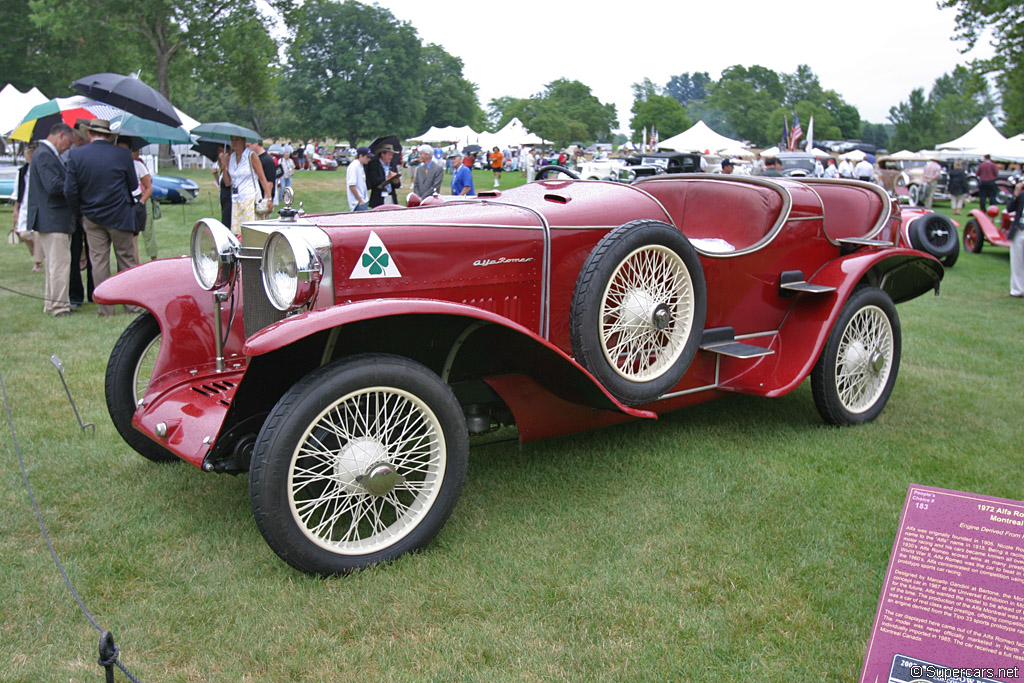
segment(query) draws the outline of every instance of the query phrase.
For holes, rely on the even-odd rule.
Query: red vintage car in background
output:
[[[260,532],[280,557],[301,571],[322,574],[352,571],[423,547],[437,534],[455,506],[466,476],[470,437],[513,424],[525,442],[659,414],[734,393],[771,397],[787,394],[810,376],[816,408],[828,424],[859,424],[878,417],[893,390],[900,362],[901,330],[895,304],[937,289],[944,270],[936,258],[899,245],[900,216],[882,187],[855,181],[661,175],[631,185],[599,181],[545,181],[417,208],[383,207],[372,212],[298,216],[283,210],[281,219],[244,225],[240,242],[217,220],[203,219],[193,229],[191,257],[146,263],[105,281],[95,292],[97,302],[142,305],[147,311],[129,325],[111,353],[105,383],[110,416],[125,441],[155,462],[182,459],[209,472],[248,472],[251,507]]]
[[[964,226],[963,235],[963,243],[964,249],[973,253],[981,253],[985,240],[996,246],[1009,248],[1010,242],[1007,235],[1015,217],[1015,212],[1009,212],[994,204],[988,207],[987,212],[980,209],[973,209],[968,213],[970,217]],[[1000,220],[999,225],[996,225],[996,219]]]

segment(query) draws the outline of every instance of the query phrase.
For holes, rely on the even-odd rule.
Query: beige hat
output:
[[[112,135],[115,133],[109,129],[110,124],[108,120],[96,118],[89,122],[87,129],[91,132],[108,135]]]

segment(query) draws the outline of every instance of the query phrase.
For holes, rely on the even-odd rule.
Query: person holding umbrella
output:
[[[119,273],[138,264],[135,243],[136,221],[132,193],[140,185],[130,152],[114,145],[112,141],[114,135],[107,120],[93,119],[88,126],[91,143],[72,150],[69,155],[64,186],[64,194],[73,212],[81,214],[93,270],[94,283],[98,286],[110,276],[110,251],[113,246]],[[100,316],[112,316],[115,311],[112,305],[99,305]],[[136,312],[136,307],[126,306],[127,312]]]
[[[270,197],[268,212],[272,209],[272,185],[264,174],[263,167],[258,158],[246,145],[246,138],[233,135],[230,138],[232,153],[220,152],[219,164],[224,176],[224,182],[232,187],[232,204],[231,229],[235,235],[240,235],[241,227],[244,222],[256,220],[256,204],[263,196]]]

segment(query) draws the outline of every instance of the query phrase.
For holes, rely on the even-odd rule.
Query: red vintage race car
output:
[[[1015,216],[1015,212],[1009,212],[994,204],[989,206],[987,212],[977,209],[972,209],[969,213],[970,217],[964,227],[963,234],[963,243],[964,249],[973,253],[981,253],[985,240],[995,246],[1010,247],[1010,241],[1007,236]],[[997,218],[1001,219],[999,225],[995,222]]]
[[[110,416],[125,441],[155,462],[182,459],[210,472],[249,472],[249,497],[257,525],[278,556],[301,571],[324,574],[350,571],[424,547],[437,534],[455,506],[466,476],[470,437],[513,424],[524,442],[660,414],[736,392],[774,398],[790,392],[810,375],[816,407],[826,422],[845,426],[875,419],[891,395],[900,363],[901,329],[894,304],[937,289],[944,270],[936,258],[898,245],[899,214],[882,188],[861,182],[662,175],[631,185],[598,181],[546,181],[416,208],[391,207],[364,213],[294,216],[244,225],[240,242],[219,222],[205,218],[193,229],[191,257],[146,263],[109,279],[94,293],[97,302],[135,304],[149,310],[130,324],[112,351],[105,381]]]

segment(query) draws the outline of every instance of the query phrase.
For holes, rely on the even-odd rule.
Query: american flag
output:
[[[798,119],[798,115],[794,111],[794,123],[790,133],[789,144],[789,150],[796,150],[798,140],[802,137],[803,131]]]

